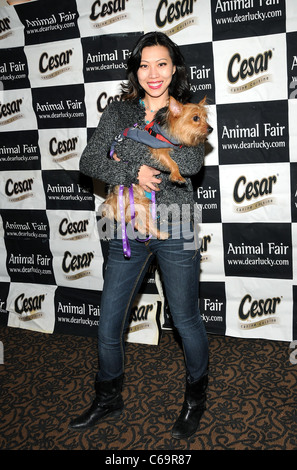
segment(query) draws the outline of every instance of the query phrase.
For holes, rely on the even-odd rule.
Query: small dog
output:
[[[179,145],[194,146],[204,142],[212,130],[207,121],[206,97],[197,104],[189,103],[184,105],[170,97],[169,103],[168,107],[162,109],[155,115],[155,120],[168,137],[169,141],[176,141]],[[123,188],[119,196],[120,186],[115,186],[104,203],[102,215],[108,218],[121,221],[121,207],[124,211],[125,222],[128,223],[133,219],[133,227],[141,233],[145,235],[150,234],[158,238],[163,239],[168,238],[168,234],[157,229],[151,213],[151,202],[149,198],[145,196],[144,190],[138,185],[133,185],[133,204],[131,204],[131,188]],[[173,183],[182,184],[186,182],[180,173],[178,165],[172,159],[170,155],[172,148],[155,148],[149,147],[153,158],[160,163],[165,169],[170,171],[170,179]],[[118,203],[121,196],[122,200]]]

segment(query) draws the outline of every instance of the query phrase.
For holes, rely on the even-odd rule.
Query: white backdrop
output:
[[[195,197],[199,210],[202,248],[200,307],[208,332],[239,337],[271,339],[289,341],[297,337],[296,328],[297,271],[296,266],[297,178],[297,75],[297,4],[295,0],[172,0],[116,0],[109,2],[90,0],[53,0],[49,3],[41,1],[0,8],[0,79],[2,84],[0,108],[0,311],[1,324],[50,333],[95,335],[99,317],[104,263],[108,243],[99,238],[97,211],[104,196],[104,186],[81,175],[78,170],[80,155],[108,103],[119,98],[120,84],[125,77],[125,63],[132,46],[143,32],[158,30],[166,33],[180,46],[187,63],[194,100],[199,100],[206,94],[208,98],[211,124],[215,130],[208,141],[204,170],[194,178]],[[157,271],[151,268],[134,310],[128,341],[157,343],[161,323],[165,329],[171,326]]]

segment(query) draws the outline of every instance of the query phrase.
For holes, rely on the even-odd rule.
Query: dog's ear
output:
[[[181,115],[183,107],[184,106],[172,97],[170,97],[169,106],[170,111],[174,117],[177,117]]]
[[[199,102],[199,106],[200,105],[202,106],[206,104],[207,96],[205,95],[203,99]]]

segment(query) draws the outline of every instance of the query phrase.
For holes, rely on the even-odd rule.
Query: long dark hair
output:
[[[184,59],[177,45],[166,35],[160,32],[150,32],[141,37],[135,46],[127,62],[127,75],[128,83],[122,83],[122,96],[123,100],[131,100],[144,97],[144,91],[138,81],[137,74],[141,61],[142,50],[146,47],[159,45],[167,48],[172,61],[176,68],[176,71],[172,78],[169,88],[169,95],[172,96],[180,102],[185,103],[190,100],[190,86],[186,67]]]

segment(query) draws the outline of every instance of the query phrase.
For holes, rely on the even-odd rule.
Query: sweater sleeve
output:
[[[140,166],[148,160],[149,152],[143,145],[140,151],[139,145],[133,145],[133,150],[130,143],[127,147],[124,143],[116,147],[116,152],[122,161],[116,161],[109,156],[110,149],[115,137],[123,130],[123,120],[117,106],[114,105],[117,103],[113,103],[104,110],[99,123],[81,156],[79,167],[82,173],[111,185],[123,184],[125,186],[129,186],[133,183],[137,183],[137,179]]]
[[[198,173],[203,165],[204,161],[205,149],[204,143],[194,147],[183,146],[171,149],[170,156],[177,164],[182,175],[186,177],[192,176]],[[160,163],[153,157],[145,144],[137,142],[131,139],[124,139],[121,143],[117,144],[116,149],[117,154],[121,159],[125,160],[129,155],[134,154],[134,164],[137,160],[139,164],[138,169],[143,164],[145,164],[155,168],[163,172],[168,173],[168,169],[165,169],[161,163]]]
[[[200,144],[195,147],[190,147],[184,146],[180,148],[174,149],[171,153],[172,158],[177,164],[179,168],[181,175],[186,176],[193,176],[199,172],[204,162],[205,148],[204,144]]]

